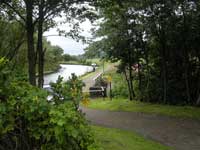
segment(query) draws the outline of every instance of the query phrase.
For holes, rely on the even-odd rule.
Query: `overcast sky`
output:
[[[74,40],[70,38],[61,37],[57,36],[49,36],[48,38],[48,35],[58,35],[57,28],[52,28],[54,29],[50,29],[49,31],[44,33],[44,36],[47,36],[47,40],[50,41],[52,45],[57,45],[64,49],[64,53],[66,53],[72,55],[76,55],[83,54],[84,52],[84,48],[88,45],[85,45],[81,42],[77,42]],[[91,37],[90,29],[92,28],[90,21],[88,21],[88,20],[81,24],[81,28],[84,30],[81,34],[87,37]],[[65,30],[69,29],[69,26],[65,24],[66,25],[60,25],[59,28],[63,30]]]

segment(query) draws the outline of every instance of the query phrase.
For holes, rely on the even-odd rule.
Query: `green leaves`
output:
[[[96,5],[99,10],[99,14],[102,19],[99,26],[94,34],[99,39],[93,41],[86,50],[90,54],[94,55],[102,51],[106,53],[107,59],[121,63],[120,71],[124,73],[130,93],[130,99],[135,96],[138,99],[149,102],[159,102],[171,104],[198,104],[200,89],[198,81],[200,72],[199,73],[200,52],[198,44],[200,40],[200,26],[199,28],[200,19],[199,15],[200,9],[200,3],[196,1],[180,1],[176,0],[160,1],[151,0],[143,1],[123,0],[119,1],[113,0],[97,0]],[[135,94],[131,91],[135,90]]]
[[[77,110],[79,106],[79,104],[83,97],[82,94],[82,88],[84,85],[84,83],[80,80],[78,78],[75,74],[72,74],[72,76],[68,81],[64,82],[62,77],[59,77],[56,83],[51,83],[52,91],[53,89],[52,96],[53,94],[52,102],[53,102],[57,105],[67,101],[72,103],[74,104],[74,108]]]
[[[53,150],[57,149],[60,150],[68,148],[74,150],[87,149],[87,147],[93,147],[94,141],[90,128],[82,113],[77,110],[79,101],[82,97],[82,83],[74,74],[67,83],[63,83],[61,78],[59,78],[57,83],[53,84],[54,96],[52,102],[48,102],[47,99],[48,93],[45,91],[32,86],[25,82],[12,81],[7,89],[3,89],[5,92],[5,97],[3,101],[1,98],[0,105],[0,142],[4,144],[5,149],[11,145],[7,145],[6,141],[11,139],[11,144],[12,142],[14,147],[17,142],[19,145],[18,149],[22,149],[19,147],[25,143],[26,143],[25,148],[28,145],[36,149]],[[23,137],[24,141],[19,140]],[[34,141],[33,143],[29,141]]]

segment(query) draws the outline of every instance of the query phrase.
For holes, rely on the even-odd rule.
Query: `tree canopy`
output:
[[[95,3],[99,11],[99,17],[103,20],[96,32],[95,37],[98,37],[100,40],[95,41],[87,48],[96,51],[102,50],[106,52],[107,58],[116,61],[120,61],[121,64],[119,69],[123,72],[127,80],[127,84],[129,88],[130,100],[136,95],[140,100],[147,101],[152,101],[173,104],[186,104],[197,104],[200,94],[200,72],[199,68],[200,62],[200,51],[197,43],[199,42],[199,13],[200,3],[197,1],[188,0],[176,1],[156,1],[152,0],[144,1],[134,1],[127,0],[123,1],[117,0],[110,0],[102,1],[100,0]],[[135,91],[140,91],[135,94]]]

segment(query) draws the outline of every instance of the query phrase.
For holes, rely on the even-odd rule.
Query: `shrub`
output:
[[[111,75],[113,80],[112,83],[113,87],[112,85],[113,89],[112,87],[112,93],[114,97],[122,97],[127,98],[129,96],[127,84],[125,79],[124,79],[122,74],[118,73],[112,73]]]
[[[113,96],[116,97],[120,97],[127,98],[129,95],[126,83],[124,82],[120,82],[116,84],[115,83],[112,91]]]
[[[73,79],[69,80],[67,85],[60,79],[58,81],[54,86],[54,92],[62,91],[58,97],[54,96],[51,102],[48,102],[47,99],[48,93],[45,91],[38,88],[32,86],[25,82],[20,81],[10,81],[5,91],[3,86],[0,86],[0,91],[4,91],[4,95],[0,92],[0,149],[13,150],[13,149],[22,150],[31,150],[35,149],[50,150],[86,150],[95,149],[95,145],[92,132],[89,126],[82,113],[76,109],[78,108],[74,103],[74,99],[79,99],[80,94],[71,94],[71,89],[78,89],[82,86],[73,82],[77,81],[74,75]],[[68,85],[68,91],[63,90]],[[0,65],[2,70],[2,65]]]
[[[58,77],[57,83],[51,83],[51,85],[53,92],[53,101],[57,104],[59,104],[63,102],[64,101],[69,101],[73,102],[75,108],[78,109],[80,101],[82,100],[83,96],[82,89],[84,85],[84,83],[80,80],[78,78],[75,74],[72,74],[72,77],[67,81],[63,83],[63,79],[62,77]]]
[[[100,88],[100,86],[107,87],[107,83],[108,84],[105,78],[102,77],[102,75],[98,77],[95,81],[95,86],[99,86]]]

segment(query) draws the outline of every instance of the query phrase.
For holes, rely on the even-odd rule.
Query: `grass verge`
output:
[[[153,141],[145,139],[137,134],[136,134],[133,132],[125,131],[117,129],[100,127],[96,126],[92,126],[93,131],[94,129],[95,137],[96,141],[100,148],[100,150],[170,150],[170,148],[162,145]]]
[[[92,63],[96,63],[99,67],[102,63],[101,60],[97,58],[95,59],[88,59],[84,60],[80,61],[82,60],[72,61],[61,61],[58,63],[62,64],[77,65],[87,65],[91,66]]]
[[[104,110],[117,111],[139,112],[147,113],[151,113],[156,114],[169,116],[176,117],[191,118],[200,120],[200,108],[196,107],[188,106],[179,106],[163,105],[157,104],[145,103],[137,101],[130,101],[126,99],[120,98],[116,99],[114,99],[111,101],[108,99],[104,99],[106,100],[101,99],[91,100],[88,106],[87,107],[94,109]]]

